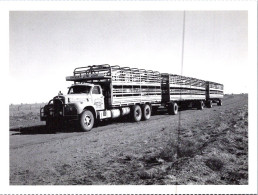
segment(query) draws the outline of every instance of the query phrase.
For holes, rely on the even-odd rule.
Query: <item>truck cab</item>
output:
[[[100,85],[85,83],[81,84],[74,84],[69,87],[67,95],[60,95],[56,96],[51,100],[50,100],[48,104],[41,109],[40,114],[41,121],[46,121],[47,128],[52,128],[56,125],[61,121],[70,120],[78,120],[82,123],[81,127],[85,127],[85,131],[92,128],[94,121],[97,117],[98,111],[105,109],[104,99],[102,87]],[[84,119],[81,118],[84,113]],[[88,111],[85,116],[86,109]]]
[[[94,107],[96,111],[97,110],[103,110],[105,109],[103,92],[101,87],[100,85],[88,84],[76,84],[69,87],[68,93],[66,96],[68,103],[74,103],[79,102],[83,105],[89,105]]]

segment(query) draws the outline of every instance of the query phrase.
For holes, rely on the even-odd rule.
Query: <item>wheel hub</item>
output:
[[[85,123],[88,127],[91,123],[91,119],[90,116],[85,116],[84,121],[84,125]]]
[[[136,110],[136,116],[139,117],[140,115],[140,111],[138,110]]]
[[[149,115],[150,113],[150,109],[148,107],[146,110],[146,115]]]

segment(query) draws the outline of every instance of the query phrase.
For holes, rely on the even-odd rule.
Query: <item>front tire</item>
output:
[[[173,102],[175,103],[171,103],[168,107],[168,113],[171,115],[177,115],[178,111],[178,107],[177,103]]]
[[[222,100],[219,100],[217,104],[218,106],[222,106]]]
[[[93,127],[95,120],[92,112],[88,110],[85,110],[81,115],[79,123],[80,124],[81,130],[86,132],[91,130]]]
[[[134,105],[132,111],[132,118],[134,122],[139,122],[141,120],[142,116],[142,111],[139,105]]]
[[[144,104],[146,105],[143,105],[142,109],[143,117],[142,115],[143,120],[147,120],[150,119],[151,115],[151,108],[148,104]]]

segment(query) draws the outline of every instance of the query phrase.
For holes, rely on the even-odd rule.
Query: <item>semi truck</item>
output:
[[[83,131],[90,131],[97,121],[113,119],[125,116],[129,116],[133,121],[137,122],[150,119],[152,113],[156,112],[158,108],[165,108],[170,115],[177,115],[179,107],[185,107],[191,104],[201,110],[206,106],[211,109],[213,103],[217,103],[220,107],[222,105],[223,91],[223,85],[218,83],[177,75],[142,69],[125,67],[121,67],[117,65],[113,66],[106,64],[102,65],[93,65],[75,68],[72,76],[67,76],[65,81],[71,81],[74,83],[69,87],[67,95],[59,94],[49,101],[40,111],[40,117],[41,121],[46,121],[47,128],[52,128],[65,121],[73,121],[77,123]]]

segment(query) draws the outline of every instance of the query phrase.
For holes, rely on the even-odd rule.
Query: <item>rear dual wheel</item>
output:
[[[138,105],[134,105],[132,109],[132,118],[134,122],[139,122],[142,118],[142,120],[146,120],[150,119],[151,115],[151,109],[150,105],[146,104],[142,105],[141,107]]]
[[[141,120],[142,116],[142,111],[140,106],[138,105],[134,105],[132,108],[132,118],[134,122],[139,122]]]
[[[222,106],[222,100],[219,100],[217,104],[218,106]]]
[[[203,110],[204,108],[204,102],[203,101],[199,101],[197,104],[197,108],[200,110]]]
[[[208,100],[207,105],[208,108],[212,108],[212,100]]]
[[[172,102],[174,103],[169,104],[168,109],[168,113],[171,115],[176,115],[178,112],[178,104],[176,102]]]
[[[151,116],[151,109],[150,105],[146,104],[142,106],[142,114],[143,112],[142,119],[145,120],[149,120]]]

